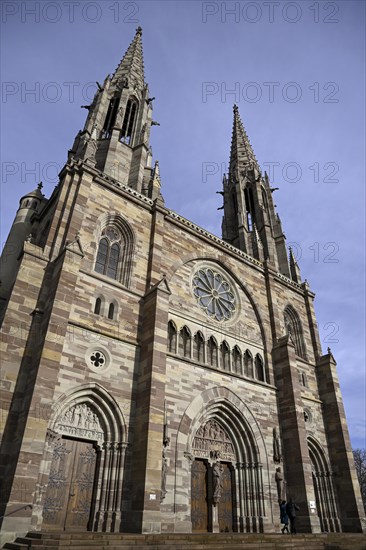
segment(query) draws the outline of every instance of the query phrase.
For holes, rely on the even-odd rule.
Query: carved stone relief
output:
[[[220,452],[220,460],[236,461],[235,452],[230,438],[217,421],[211,419],[198,429],[195,435],[193,443],[193,451],[196,458],[205,458],[210,459],[212,456],[212,451]]]
[[[57,426],[57,431],[68,435],[100,441],[104,441],[104,433],[102,429],[97,415],[86,403],[75,405],[66,411],[58,421]]]

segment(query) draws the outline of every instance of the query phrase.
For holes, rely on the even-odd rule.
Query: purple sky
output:
[[[235,2],[163,1],[41,2],[37,1],[17,2],[2,0],[2,123],[1,244],[5,241],[21,196],[43,179],[45,194],[49,196],[77,131],[83,127],[86,111],[79,106],[90,103],[97,81],[102,82],[107,73],[113,72],[139,25],[143,27],[145,73],[154,101],[154,117],[162,126],[152,128],[152,142],[155,159],[159,159],[166,205],[219,236],[221,221],[220,202],[221,177],[229,158],[232,121],[232,104],[236,102],[260,165],[272,174],[272,183],[281,189],[274,195],[288,241],[297,250],[302,274],[317,295],[316,310],[324,353],[329,345],[336,358],[353,447],[365,447],[365,103],[365,3],[361,1]]]

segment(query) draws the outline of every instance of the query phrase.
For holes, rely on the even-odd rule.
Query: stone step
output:
[[[269,550],[366,550],[366,535],[358,534],[333,533],[329,534],[299,534],[294,536],[285,534],[252,534],[234,533],[206,534],[160,534],[144,535],[113,533],[108,534],[104,533],[35,533],[29,532],[26,537],[18,537],[15,542],[5,544],[4,549],[13,550],[30,550],[34,548],[45,550],[54,550],[59,547],[65,550],[88,550],[96,548],[100,550],[224,550],[250,550],[254,549]]]
[[[243,545],[229,544],[225,546],[225,550],[281,550],[285,549],[292,550],[318,550],[322,549],[327,550],[366,550],[366,544],[332,544],[330,545],[317,542],[308,543],[296,542],[294,541],[290,544],[286,544],[266,542],[250,543]],[[102,550],[118,550],[122,548],[125,550],[148,550],[222,550],[223,545],[193,544],[188,543],[183,545],[173,545],[175,546],[155,544],[157,545],[128,545],[124,546],[104,545],[94,546]],[[87,545],[70,546],[61,544],[58,548],[65,550],[72,550],[76,548],[79,550],[89,550],[91,546]],[[45,550],[54,550],[56,546],[41,546]],[[20,548],[29,548],[22,545]]]

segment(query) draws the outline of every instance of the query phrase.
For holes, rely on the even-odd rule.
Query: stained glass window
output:
[[[224,321],[230,319],[235,311],[235,296],[227,280],[219,273],[209,268],[200,268],[195,274],[193,278],[193,292],[199,304],[209,317],[213,318],[219,321]]]
[[[117,231],[113,228],[108,227],[104,230],[99,244],[95,267],[95,271],[103,274],[113,279],[117,279],[119,262],[120,261],[121,253],[120,237]]]

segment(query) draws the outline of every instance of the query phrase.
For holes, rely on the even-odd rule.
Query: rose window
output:
[[[235,311],[235,297],[230,285],[226,279],[219,273],[209,268],[202,268],[197,271],[193,278],[193,292],[200,306],[206,313],[210,317],[220,321],[224,321],[230,319]]]
[[[101,367],[105,365],[106,361],[105,355],[100,351],[96,351],[92,353],[90,357],[90,363],[95,367]]]

